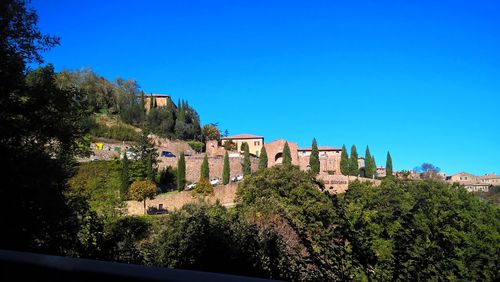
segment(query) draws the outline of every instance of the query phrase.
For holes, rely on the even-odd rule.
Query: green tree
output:
[[[267,152],[265,146],[263,146],[260,154],[259,161],[259,170],[262,170],[268,167],[268,159]]]
[[[184,189],[186,182],[186,165],[184,153],[182,152],[180,155],[177,166],[177,178],[176,176],[177,184],[177,190],[180,191],[184,190]]]
[[[144,207],[144,214],[147,214],[146,205],[146,200],[149,199],[153,199],[156,194],[156,184],[150,180],[137,180],[139,181],[135,181],[130,185],[129,192],[130,198],[137,201],[143,201]]]
[[[133,177],[135,180],[139,180],[148,179],[153,181],[157,172],[158,156],[158,152],[154,145],[150,140],[148,136],[147,130],[143,130],[137,144],[134,146],[134,150],[137,152],[138,158],[136,162],[134,162]]]
[[[367,145],[365,152],[365,177],[369,178],[373,178],[376,172],[376,168],[374,167],[374,163],[368,146]]]
[[[244,152],[248,147],[248,143],[246,142],[242,142],[240,146],[240,151]]]
[[[251,167],[249,149],[248,144],[244,149],[244,156],[242,166],[243,175],[246,176],[250,175],[251,173]],[[246,144],[245,142],[244,144]]]
[[[208,180],[210,176],[208,175],[210,174],[209,167],[208,156],[205,154],[204,158],[201,165],[200,171],[200,179],[201,181],[203,179]]]
[[[349,165],[349,157],[346,148],[345,143],[342,148],[340,164],[340,169],[342,174],[344,175],[348,175],[350,174]]]
[[[223,169],[222,180],[224,185],[228,184],[230,179],[230,168],[229,157],[227,152],[226,150],[224,158]]]
[[[202,129],[203,139],[205,142],[211,140],[215,140],[220,141],[221,137],[221,135],[220,131],[215,123],[210,123],[212,124],[208,124],[204,125]]]
[[[282,160],[283,165],[288,166],[290,166],[292,164],[292,160],[290,148],[288,142],[285,142],[285,143],[283,151],[283,162]]]
[[[393,172],[392,158],[389,151],[387,152],[386,167],[386,176],[392,176]]]
[[[317,143],[315,137],[312,142],[311,153],[309,161],[310,169],[310,170],[314,175],[318,175],[320,171],[320,166],[319,153]]]
[[[357,152],[356,147],[355,145],[352,145],[351,150],[351,152],[349,160],[349,175],[356,176],[357,176],[359,172],[358,163],[358,156]]]
[[[124,154],[121,164],[121,172],[120,176],[121,184],[120,195],[123,201],[127,199],[129,184],[130,186],[129,169],[129,162],[126,154]]]

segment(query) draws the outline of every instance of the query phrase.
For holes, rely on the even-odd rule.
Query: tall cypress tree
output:
[[[369,148],[367,145],[365,152],[365,177],[370,178],[372,178],[374,175],[374,169],[373,165],[372,156],[370,152]]]
[[[267,152],[265,146],[263,146],[263,147],[260,154],[259,165],[259,170],[260,170],[264,169],[268,167],[268,159]]]
[[[154,102],[154,97],[152,93],[150,96],[150,102],[149,100],[150,104],[149,108],[150,110],[154,108],[154,104],[155,100]]]
[[[228,184],[229,183],[230,175],[230,165],[229,160],[228,153],[226,150],[224,158],[223,169],[222,180],[224,185]]]
[[[128,190],[130,182],[129,175],[129,162],[126,154],[124,154],[124,156],[122,160],[122,165],[120,178],[121,182],[120,192],[120,196],[122,200],[126,200],[127,198]]]
[[[357,152],[356,147],[355,145],[352,145],[351,150],[351,154],[349,160],[349,175],[356,176],[358,175],[359,171],[358,160],[358,156]]]
[[[350,174],[349,167],[349,157],[346,148],[345,143],[342,147],[341,158],[340,162],[340,166],[341,174],[344,175],[348,175]]]
[[[292,161],[290,148],[288,142],[286,142],[284,146],[283,152],[282,163],[284,165],[288,165],[288,166],[292,164]]]
[[[388,151],[387,155],[386,166],[386,176],[392,176],[393,172],[392,158],[389,151]]]
[[[245,146],[244,151],[244,157],[242,165],[243,175],[246,176],[251,174],[251,165],[250,160],[249,147],[247,146]]]
[[[372,154],[372,157],[371,158],[374,169],[374,174],[373,172],[374,177],[377,177],[377,171],[376,167],[377,169],[375,158]]]
[[[200,180],[204,179],[207,180],[209,179],[209,168],[208,157],[205,153],[205,156],[201,165],[201,169]]]
[[[186,166],[184,153],[182,152],[179,158],[177,166],[177,187],[178,191],[182,191],[184,188],[186,181]]]
[[[311,153],[309,161],[310,169],[310,170],[314,175],[318,175],[320,171],[320,167],[319,152],[317,144],[315,137],[312,142]]]

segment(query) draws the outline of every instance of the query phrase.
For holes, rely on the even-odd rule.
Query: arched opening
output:
[[[281,152],[277,154],[276,153],[275,159],[275,163],[277,164],[281,164],[283,161],[283,153]]]

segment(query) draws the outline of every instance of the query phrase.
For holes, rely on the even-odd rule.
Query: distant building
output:
[[[376,169],[376,173],[377,177],[386,177],[386,168],[382,167],[383,166],[378,166]]]
[[[226,141],[232,142],[236,144],[236,150],[238,151],[242,151],[240,146],[244,143],[247,143],[249,147],[249,152],[254,155],[259,156],[263,146],[264,146],[264,138],[265,137],[248,134],[240,134],[238,135],[225,137],[221,138],[221,140],[222,146]]]
[[[144,97],[144,105],[147,112],[151,109],[151,103],[153,106],[153,108],[161,107],[165,107],[169,105],[171,105],[175,108],[177,107],[176,106],[173,102],[170,96],[171,95],[159,94],[148,94],[150,95],[145,94]],[[152,104],[151,100],[153,100]]]
[[[342,149],[340,148],[325,146],[318,146],[318,150],[320,163],[320,174],[340,174],[340,158]],[[298,159],[299,165],[302,170],[306,170],[309,169],[309,162],[312,150],[310,146],[309,148],[304,148],[298,149]]]
[[[465,172],[461,172],[447,177],[446,181],[450,183],[457,183],[463,185],[468,191],[473,192],[486,192],[490,191],[491,187],[496,186],[500,186],[500,177],[494,173],[486,174],[482,176],[476,176],[472,174]]]

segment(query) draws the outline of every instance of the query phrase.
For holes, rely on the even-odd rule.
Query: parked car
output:
[[[166,151],[162,151],[160,156],[163,157],[171,157],[175,158],[176,157],[172,152]]]
[[[211,178],[209,181],[211,185],[216,185],[220,184],[220,179],[216,178]]]
[[[232,176],[231,181],[236,182],[243,180],[243,175],[237,175],[233,177]]]
[[[186,190],[191,190],[195,188],[196,187],[196,183],[192,183],[186,186]]]

